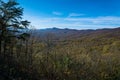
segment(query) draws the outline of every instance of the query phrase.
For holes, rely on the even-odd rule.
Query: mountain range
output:
[[[74,40],[72,39],[88,38],[98,38],[96,37],[100,38],[105,37],[103,38],[108,38],[113,37],[120,38],[120,27],[116,28],[111,28],[113,29],[109,28],[101,29],[91,30],[93,29],[83,30],[69,29],[68,28],[62,29],[54,27],[53,28],[39,29],[38,29],[34,31],[36,35],[37,36],[42,37],[42,38],[46,36],[47,35],[52,36],[53,37],[54,35],[54,39],[59,40],[72,40],[70,39]]]

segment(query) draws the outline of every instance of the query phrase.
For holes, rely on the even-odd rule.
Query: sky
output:
[[[94,29],[109,28],[113,28],[120,27],[120,0],[17,0],[20,5],[20,6],[24,8],[24,19],[26,19],[31,22],[31,26],[32,25],[37,29],[50,28],[54,27],[61,28],[80,29]]]

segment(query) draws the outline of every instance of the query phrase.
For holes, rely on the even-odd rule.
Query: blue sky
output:
[[[24,19],[26,19],[30,21],[33,26],[38,29],[46,28],[50,28],[54,27],[63,28],[80,29],[90,29],[107,28],[112,28],[119,27],[120,25],[120,0],[17,0],[24,9]]]

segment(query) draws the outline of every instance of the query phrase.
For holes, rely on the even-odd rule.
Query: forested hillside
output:
[[[16,1],[12,0],[8,2],[4,2],[0,0],[0,80],[120,80],[120,28],[108,29],[86,30],[61,29],[55,28],[51,29],[37,30],[32,30],[28,28],[30,23],[29,21],[25,20],[22,19],[22,16],[23,10]]]

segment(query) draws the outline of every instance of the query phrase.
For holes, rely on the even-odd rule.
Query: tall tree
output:
[[[18,6],[19,4],[14,0],[9,0],[6,2],[5,2],[1,0],[0,1],[0,53],[2,53],[6,54],[7,49],[7,45],[11,43],[14,39],[24,39],[25,36],[27,36],[29,35],[26,35],[25,31],[27,30],[27,25],[28,27],[29,23],[27,20],[23,21],[22,18],[23,12],[23,8],[22,8]]]

